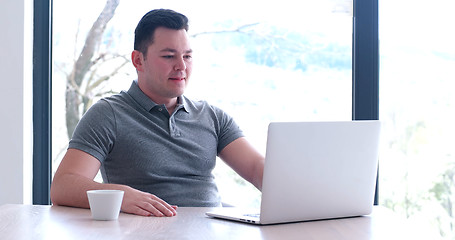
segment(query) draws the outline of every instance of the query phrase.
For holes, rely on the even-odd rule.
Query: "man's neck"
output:
[[[178,97],[174,99],[170,102],[166,104],[164,104],[170,115],[172,115],[172,114],[174,111],[179,101]]]
[[[155,103],[159,105],[164,104],[167,110],[168,110],[169,114],[172,114],[177,105],[179,101],[179,97],[171,98],[165,98],[157,96],[154,95],[147,91],[140,86],[142,85],[138,83],[138,85],[142,92]]]

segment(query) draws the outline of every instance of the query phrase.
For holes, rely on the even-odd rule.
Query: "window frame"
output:
[[[50,189],[52,174],[52,121],[52,101],[51,97],[52,87],[52,0],[34,0],[34,18],[33,77],[33,175],[33,204],[51,204],[50,197]],[[378,19],[378,0],[353,0],[353,25],[352,58],[352,120],[379,120],[379,48]],[[374,205],[378,205],[378,179],[377,181]]]
[[[379,120],[379,53],[378,4],[378,0],[353,0],[353,45],[352,49],[353,53],[352,62],[353,72],[352,81],[352,120]],[[378,205],[379,199],[379,167],[378,169],[374,201],[374,205]]]
[[[32,200],[33,204],[44,205],[50,205],[50,187],[52,175],[52,138],[52,117],[51,113],[52,95],[52,22],[52,0],[34,0],[34,15],[33,19],[34,23],[33,34],[34,37],[33,42],[33,163]]]

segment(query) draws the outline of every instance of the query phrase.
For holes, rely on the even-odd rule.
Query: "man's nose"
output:
[[[181,71],[186,69],[186,64],[184,58],[178,58],[177,62],[175,64],[174,69],[177,71]]]

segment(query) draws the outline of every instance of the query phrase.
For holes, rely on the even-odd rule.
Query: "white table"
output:
[[[188,208],[182,207],[178,209],[178,215],[174,217],[145,217],[122,213],[117,221],[92,221],[90,210],[77,208],[55,206],[21,205],[10,204],[0,206],[0,239],[47,239],[105,239],[109,240],[120,239],[190,239],[194,240],[207,239],[277,239],[281,240],[292,239],[316,239],[321,240],[328,239],[347,240],[366,239],[426,239],[419,230],[410,228],[404,220],[400,219],[387,209],[380,207],[375,207],[372,215],[359,217],[331,220],[303,222],[262,226],[252,225],[210,218],[205,215],[206,211],[212,210],[212,208]]]

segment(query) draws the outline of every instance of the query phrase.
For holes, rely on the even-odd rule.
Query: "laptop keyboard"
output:
[[[260,213],[257,213],[253,214],[244,214],[244,216],[258,218],[260,217]]]

